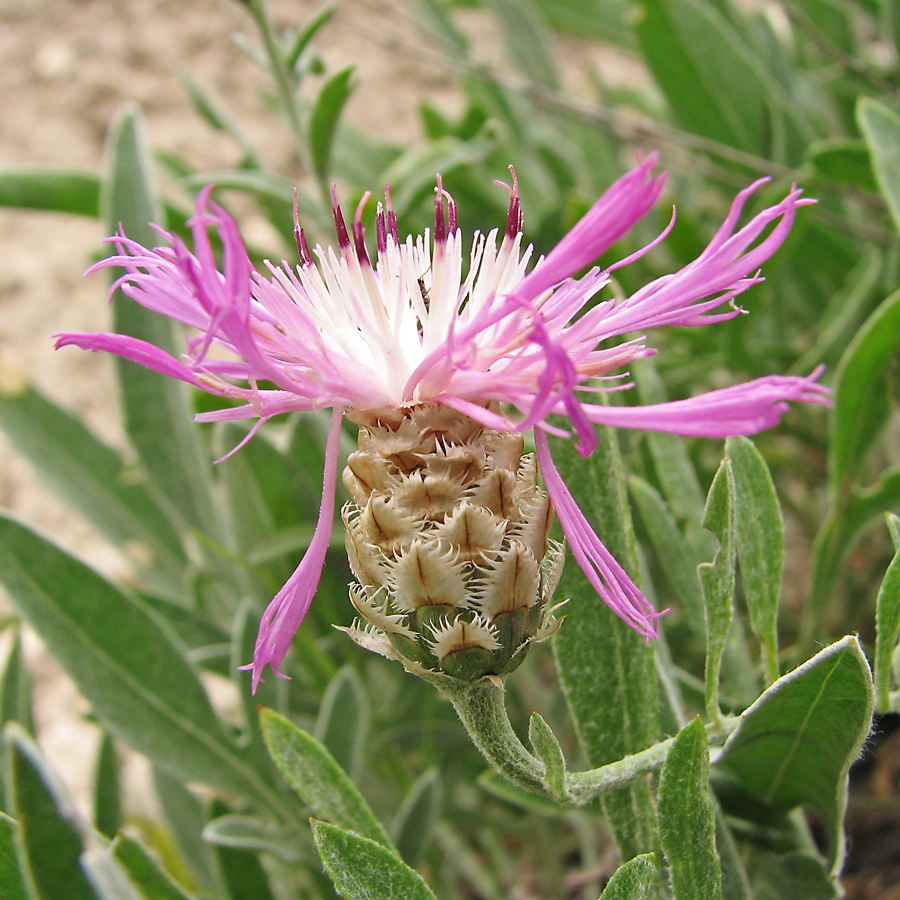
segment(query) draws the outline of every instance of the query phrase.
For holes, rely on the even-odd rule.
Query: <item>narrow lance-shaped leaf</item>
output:
[[[353,778],[358,774],[368,731],[369,718],[368,699],[360,678],[352,667],[346,665],[334,677],[326,690],[316,723],[314,735],[331,754],[340,767]]]
[[[210,492],[210,465],[200,445],[185,385],[123,359],[117,359],[127,434],[157,489],[170,505],[172,513],[187,524],[213,534],[218,532]],[[149,224],[165,225],[162,210],[152,185],[142,123],[139,113],[134,108],[126,110],[112,128],[108,140],[109,172],[103,198],[104,218],[111,232],[122,229],[128,237],[148,246],[158,244],[159,237]],[[113,297],[114,329],[117,333],[138,337],[176,355],[174,332],[170,319],[148,310],[118,291]],[[112,270],[112,278],[120,277],[122,270]]]
[[[94,824],[98,831],[105,836],[112,838],[122,825],[121,791],[118,756],[114,741],[110,734],[104,731],[100,743],[95,770],[94,799]]]
[[[0,206],[40,210],[97,217],[99,213],[100,179],[92,173],[51,169],[14,169],[0,172]]]
[[[695,470],[686,449],[686,441],[681,437],[661,432],[647,432],[645,436],[662,492],[676,518],[683,521],[698,522],[703,512],[703,496]],[[646,405],[666,402],[669,398],[652,357],[633,362],[630,368],[636,384],[641,403]]]
[[[323,822],[313,822],[313,834],[320,857],[337,890],[345,900],[436,900],[435,896],[417,873],[381,844]]]
[[[263,709],[260,713],[263,734],[274,763],[288,783],[310,807],[315,815],[329,819],[342,826],[380,843],[394,852],[390,839],[381,824],[375,817],[366,801],[328,751],[310,735],[273,710]]]
[[[885,517],[887,525],[895,551],[900,550],[900,517],[892,513],[886,513]]]
[[[686,622],[697,635],[702,636],[704,616],[697,567],[700,561],[683,535],[670,509],[656,490],[643,479],[633,476],[629,480],[629,486],[654,549],[660,566],[680,602]]]
[[[0,727],[10,721],[16,721],[30,733],[34,734],[34,727],[32,713],[31,674],[23,658],[21,633],[17,628],[6,662],[6,666],[0,685]]]
[[[110,851],[122,868],[126,871],[129,878],[136,885],[146,900],[191,900],[191,897],[173,882],[138,841],[125,834],[118,834],[110,847]]]
[[[784,812],[806,803],[821,813],[829,836],[829,858],[833,871],[839,871],[844,852],[843,816],[846,806],[849,768],[859,752],[871,726],[874,696],[870,668],[855,637],[845,637],[774,683],[741,717],[741,722],[728,739],[716,766],[736,780],[750,796],[774,811]]]
[[[556,662],[582,745],[591,767],[601,766],[648,747],[658,738],[657,682],[652,648],[602,603],[578,566],[569,559],[556,595],[569,599],[565,620],[552,641]],[[638,573],[633,530],[627,500],[623,470],[614,430],[600,427],[598,448],[588,462],[579,457],[571,441],[551,440],[552,455],[565,482],[580,485],[579,502],[608,549],[633,577]],[[641,781],[605,794],[604,803],[623,857],[635,856],[656,846],[655,825],[648,783]]]
[[[536,755],[543,763],[545,768],[545,784],[551,795],[563,802],[566,796],[565,778],[566,774],[566,762],[561,748],[558,739],[544,719],[538,713],[533,713],[529,722],[529,740]]]
[[[299,33],[286,54],[285,61],[289,69],[296,71],[297,66],[305,50],[317,33],[331,18],[335,11],[335,5],[329,4],[316,13]]]
[[[18,823],[18,857],[35,900],[98,900],[95,893],[78,862],[84,847],[84,825],[80,824],[72,801],[47,767],[31,737],[13,722],[4,729],[7,768],[5,778],[7,792],[11,799],[11,810]]]
[[[102,442],[77,419],[53,403],[15,374],[8,373],[0,378],[0,425],[15,448],[27,458],[60,497],[69,503],[107,538],[132,556],[148,571],[157,570],[166,576],[170,583],[176,583],[187,563],[180,536],[144,486],[131,480],[123,459],[117,452]]]
[[[734,501],[735,486],[730,460],[725,458],[719,466],[708,495],[702,525],[717,536],[719,548],[712,562],[700,564],[698,570],[705,608],[706,630],[706,660],[705,664],[706,708],[707,714],[714,722],[720,718],[719,699],[719,681],[722,658],[733,613],[733,599],[735,579],[735,547],[734,536],[735,524]]]
[[[182,71],[180,78],[189,95],[195,109],[206,122],[214,129],[226,133],[241,147],[245,156],[244,165],[259,166],[259,161],[255,150],[230,116],[187,71]]]
[[[888,370],[900,348],[900,290],[888,297],[871,315],[844,352],[835,374],[834,405],[830,429],[829,484],[834,500],[842,494],[846,484],[858,481],[866,455],[887,421],[891,408],[891,399],[889,393]]]
[[[408,865],[416,866],[421,860],[439,814],[441,803],[441,779],[437,769],[430,769],[418,778],[404,798],[391,824],[390,831],[401,857]]]
[[[722,900],[721,871],[715,843],[715,814],[709,794],[709,753],[706,733],[700,717],[696,717],[680,731],[662,768],[657,798],[657,811],[662,845],[669,865],[675,900]]]
[[[4,813],[0,811],[0,895],[7,900],[28,900],[23,871],[16,854],[16,846],[18,824],[14,820]]]
[[[896,228],[900,231],[900,116],[888,107],[869,97],[861,96],[856,106],[856,118],[869,150],[879,187],[891,213]]]
[[[333,141],[342,110],[353,89],[350,81],[354,67],[348,66],[329,78],[321,89],[311,112],[309,123],[309,140],[313,169],[321,184],[325,185],[328,181]]]
[[[726,442],[726,453],[731,461],[735,485],[735,539],[745,599],[752,629],[761,643],[766,678],[772,683],[778,676],[777,618],[784,559],[784,525],[774,485],[764,460],[750,440],[743,437],[731,437]]]
[[[247,769],[215,715],[199,679],[165,631],[138,600],[123,593],[84,564],[13,519],[0,515],[0,579],[17,609],[35,629],[90,702],[98,716],[115,735],[149,757],[190,779],[251,796],[265,795],[277,810],[282,800],[272,791],[271,799],[252,771]]]

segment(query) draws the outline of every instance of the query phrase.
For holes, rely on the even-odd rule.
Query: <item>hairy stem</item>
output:
[[[483,679],[472,684],[448,685],[443,683],[440,688],[450,700],[476,746],[491,765],[512,782],[528,790],[545,793],[543,764],[525,748],[513,730],[505,708],[505,691],[502,685],[489,679]]]

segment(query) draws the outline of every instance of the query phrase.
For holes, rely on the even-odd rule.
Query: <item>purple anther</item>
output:
[[[368,254],[364,239],[365,235],[365,231],[362,221],[362,213],[368,201],[371,197],[371,191],[366,191],[363,195],[357,207],[354,217],[352,228],[356,253],[357,257],[360,262],[370,263]]]
[[[436,245],[443,245],[446,241],[446,225],[444,215],[444,193],[442,183],[442,178],[439,173],[436,178],[435,222],[434,240]]]
[[[377,250],[379,255],[383,255],[386,251],[386,228],[384,208],[382,203],[378,202],[376,206],[376,232]]]
[[[299,210],[298,191],[295,187],[294,191],[293,214],[293,231],[301,264],[307,266],[312,264],[312,257],[302,228],[299,222]]]
[[[454,199],[449,193],[445,192],[448,203],[448,229],[451,234],[456,232],[457,228],[457,206]]]
[[[517,175],[512,164],[509,168],[514,186],[510,189],[506,186],[510,191],[510,202],[507,221],[506,232],[507,236],[512,239],[518,234],[522,232],[523,224],[523,217],[518,189]]]
[[[350,239],[336,196],[336,186],[332,183],[331,190],[332,203],[337,237],[341,251],[348,249],[350,245]]]
[[[392,207],[390,195],[390,185],[385,185],[385,205],[387,213],[387,231],[394,239],[399,246],[400,241],[396,215]]]

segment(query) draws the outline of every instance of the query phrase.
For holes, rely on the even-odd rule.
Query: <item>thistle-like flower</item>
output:
[[[743,203],[764,181],[740,191],[710,245],[685,268],[651,282],[626,299],[597,298],[614,272],[662,241],[672,225],[638,254],[575,278],[648,212],[664,186],[651,157],[616,182],[547,256],[528,270],[532,247],[523,248],[520,202],[514,177],[505,231],[474,235],[466,272],[455,204],[437,179],[434,232],[401,240],[388,193],[377,207],[377,259],[372,265],[360,221],[365,196],[348,231],[335,198],[333,202],[339,249],[315,247],[315,260],[298,223],[295,232],[301,264],[253,268],[234,220],[202,191],[192,221],[194,253],[175,236],[159,231],[169,245],[150,250],[121,234],[114,239],[119,252],[94,267],[123,266],[126,274],[115,284],[137,302],[197,330],[181,360],[135,337],[104,333],[60,335],[56,344],[115,353],[240,405],[198,415],[198,422],[256,418],[254,429],[280,412],[331,408],[322,499],[316,531],[302,562],[263,614],[252,665],[254,690],[267,663],[276,673],[315,594],[333,522],[339,436],[344,413],[359,424],[360,450],[352,455],[343,478],[352,500],[344,510],[350,562],[357,579],[350,596],[364,623],[348,630],[364,646],[402,659],[408,668],[468,680],[505,673],[517,664],[529,644],[555,629],[550,602],[563,554],[547,537],[554,509],[569,547],[603,602],[643,636],[655,637],[657,613],[597,537],[553,464],[546,435],[561,433],[548,416],[567,417],[583,456],[593,451],[596,423],[706,437],[752,434],[776,424],[790,401],[827,402],[827,390],[810,377],[771,376],[675,402],[636,407],[590,403],[590,392],[623,390],[623,366],[655,352],[640,338],[621,337],[662,325],[692,326],[719,322],[740,313],[733,300],[761,279],[759,268],[783,242],[804,199],[797,189],[738,229]],[[208,232],[216,228],[224,248],[221,269],[216,263]],[[522,433],[533,429],[537,459],[522,455]]]

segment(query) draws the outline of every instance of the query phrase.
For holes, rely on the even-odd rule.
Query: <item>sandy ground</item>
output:
[[[287,132],[262,111],[260,99],[268,80],[233,42],[234,33],[254,34],[250,15],[236,0],[0,0],[0,167],[43,165],[101,171],[106,126],[126,102],[138,102],[145,113],[152,146],[181,154],[199,168],[218,168],[237,163],[239,151],[195,115],[178,76],[185,69],[217,98],[226,99],[229,111],[261,149],[266,163],[287,176],[298,173]],[[81,278],[105,235],[99,222],[74,217],[0,209],[0,365],[26,373],[45,393],[80,414],[110,443],[122,445],[110,360],[99,355],[52,350],[52,334],[65,330],[99,330],[107,325],[104,276]],[[425,94],[454,103],[447,74],[431,70],[416,58],[417,35],[401,3],[338,0],[336,14],[321,33],[317,44],[330,71],[354,62],[359,86],[347,109],[349,119],[371,134],[405,139],[417,133],[416,102]],[[81,719],[88,708],[33,635],[26,635],[27,654],[36,677],[37,721],[41,745],[85,810],[90,808],[90,783],[98,730]],[[44,489],[28,464],[9,449],[0,437],[0,505],[47,533],[109,575],[123,572],[125,563],[76,516]],[[300,26],[323,5],[313,0],[271,3],[277,22]],[[9,645],[9,633],[0,635],[0,664]]]

